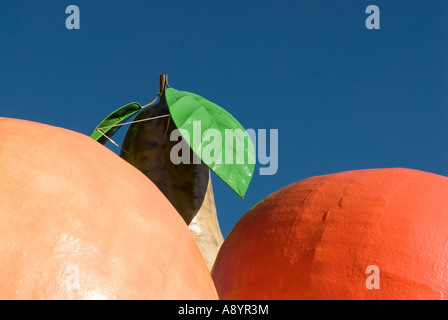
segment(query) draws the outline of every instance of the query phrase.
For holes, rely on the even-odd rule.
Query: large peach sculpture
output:
[[[0,118],[0,299],[217,299],[217,294],[209,272],[198,248],[187,226],[175,209],[154,184],[139,171],[115,154],[92,139],[79,133],[64,129],[22,120]]]

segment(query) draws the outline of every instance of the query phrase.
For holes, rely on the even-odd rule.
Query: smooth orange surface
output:
[[[197,246],[186,224],[168,201],[149,179],[117,155],[87,136],[64,129],[22,120],[0,118],[0,299],[217,299],[217,294],[209,272]]]
[[[245,214],[228,235],[219,253],[212,272],[213,278],[221,299],[448,299],[448,177],[409,169],[394,168],[352,171],[310,178],[290,185],[272,194]],[[379,271],[373,280],[371,270],[366,274],[366,268],[371,265],[377,266]],[[380,289],[368,289],[367,282],[372,285],[375,281]]]

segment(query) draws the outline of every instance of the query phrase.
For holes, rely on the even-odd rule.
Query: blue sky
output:
[[[31,120],[62,127],[87,134],[108,114],[122,105],[135,101],[145,104],[153,100],[157,94],[159,73],[168,73],[170,86],[199,94],[225,108],[247,128],[279,130],[278,172],[270,177],[255,174],[244,201],[213,175],[214,191],[221,228],[225,236],[244,213],[265,196],[293,182],[317,175],[357,169],[396,167],[412,168],[448,176],[448,5],[446,0],[372,1],[350,0],[339,1],[305,0],[178,1],[32,0],[0,0],[0,98],[0,116]],[[65,8],[71,4],[80,7],[81,30],[67,30]],[[367,30],[365,8],[372,3],[380,8],[380,30]]]

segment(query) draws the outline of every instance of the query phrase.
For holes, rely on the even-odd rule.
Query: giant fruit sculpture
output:
[[[243,198],[251,179],[254,167],[254,147],[247,133],[237,120],[222,108],[198,95],[168,87],[167,75],[160,75],[159,86],[158,103],[141,106],[137,103],[131,103],[115,111],[99,124],[92,133],[91,137],[102,143],[106,142],[131,115],[139,112],[129,129],[123,142],[121,156],[151,179],[170,201],[188,225],[210,270],[223,240],[216,211],[210,172],[210,168],[239,195]],[[232,142],[227,141],[221,142],[205,139],[207,130],[216,132],[223,138],[226,130],[238,130],[243,134],[234,136],[235,144],[227,148]],[[221,156],[236,153],[239,144],[244,146],[243,160],[227,164]],[[182,143],[187,148],[179,148],[190,153],[186,156],[181,154],[182,161],[173,158],[173,148]],[[216,148],[214,156],[208,157],[204,154],[207,150],[212,151]],[[175,135],[175,130],[182,134]],[[175,139],[171,139],[174,133]]]
[[[290,185],[268,196],[244,215],[231,231],[221,248],[212,271],[220,299],[448,299],[448,177],[410,169],[393,168],[352,171],[313,177]]]
[[[64,129],[22,120],[0,118],[0,299],[216,299],[217,295],[209,271],[189,230],[172,205],[151,181],[140,172],[111,151],[84,135]]]

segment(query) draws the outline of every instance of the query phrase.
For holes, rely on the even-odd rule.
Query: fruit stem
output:
[[[167,87],[169,87],[168,84],[168,75],[166,74],[160,74],[159,77],[159,90],[158,95],[159,97],[164,94]]]

